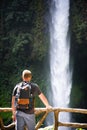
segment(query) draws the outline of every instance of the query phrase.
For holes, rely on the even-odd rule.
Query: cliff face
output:
[[[82,84],[86,84],[87,70],[87,66],[86,68],[87,64],[87,34],[86,36],[87,32],[87,8],[86,10],[87,6],[87,1],[83,0],[84,1],[75,0],[77,1],[73,0],[75,1],[71,1],[70,16],[70,21],[71,37],[71,56],[73,59],[73,83],[80,84],[80,85]]]
[[[86,95],[87,89],[87,1],[85,0],[71,0],[71,4],[70,13],[71,13],[70,17],[70,21],[71,37],[71,55],[73,66],[73,82],[71,96],[71,105],[72,107],[85,108],[86,110],[87,106],[87,102],[86,104],[87,97],[87,93]],[[87,122],[86,117],[84,116],[78,115],[80,116],[73,115],[74,119],[81,122]]]

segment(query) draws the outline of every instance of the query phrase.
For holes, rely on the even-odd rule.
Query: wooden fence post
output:
[[[54,123],[54,130],[58,130],[58,121],[59,111],[58,110],[54,110],[54,120],[55,118]]]

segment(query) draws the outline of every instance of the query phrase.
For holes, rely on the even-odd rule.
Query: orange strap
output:
[[[21,105],[29,104],[29,99],[18,99],[18,104],[23,104]]]

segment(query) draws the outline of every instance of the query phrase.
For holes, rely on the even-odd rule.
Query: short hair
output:
[[[22,73],[22,77],[25,78],[32,77],[32,74],[30,70],[24,70]]]

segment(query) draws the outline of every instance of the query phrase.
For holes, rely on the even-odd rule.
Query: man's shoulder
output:
[[[22,82],[20,82],[15,85],[15,89],[17,89],[17,88],[22,86]]]
[[[30,85],[34,87],[38,87],[38,84],[37,84],[33,82],[31,82]]]

